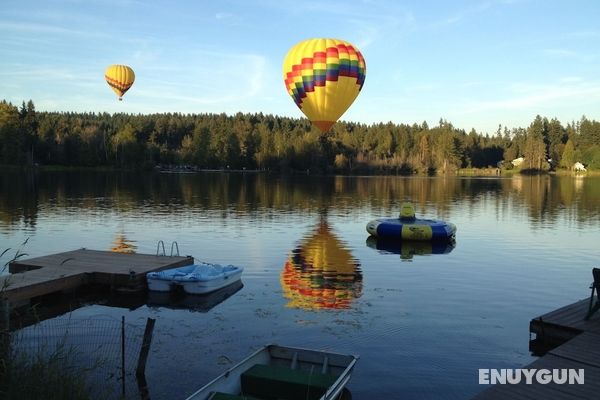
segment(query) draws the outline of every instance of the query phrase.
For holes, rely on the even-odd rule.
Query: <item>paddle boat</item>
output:
[[[151,272],[146,275],[149,291],[170,291],[180,286],[186,294],[204,294],[213,292],[240,280],[244,268],[231,265],[223,266],[219,264],[201,263],[155,272]]]
[[[448,240],[454,237],[456,232],[456,226],[451,223],[439,220],[421,219],[415,217],[414,205],[406,202],[402,204],[399,218],[387,219],[377,219],[369,222],[366,227],[367,231],[373,236],[383,238],[392,238],[406,240],[429,241]]]
[[[358,357],[322,351],[274,345],[267,345],[223,373],[187,398],[187,400],[233,400],[254,399],[303,400],[336,400],[342,398],[345,386],[350,378]]]
[[[187,274],[191,273],[196,269],[197,265],[188,265],[186,266],[163,270],[162,271],[150,272],[146,274],[148,288],[150,291],[167,292],[172,291],[173,281],[174,276],[183,276]]]

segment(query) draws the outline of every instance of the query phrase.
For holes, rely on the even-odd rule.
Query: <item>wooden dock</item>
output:
[[[0,293],[3,300],[7,300],[12,306],[25,304],[33,298],[57,292],[72,290],[84,284],[95,284],[108,285],[112,287],[135,287],[145,283],[145,273],[192,264],[194,260],[192,256],[160,256],[134,253],[130,254],[81,249],[31,259],[14,261],[9,266],[10,275],[1,278],[0,283],[4,289]]]
[[[584,332],[592,332],[600,334],[600,312],[595,313],[589,320],[584,320],[589,308],[589,298],[587,298],[563,307],[531,320],[530,325],[530,332],[536,334],[536,340],[543,342],[561,344]]]
[[[494,385],[473,398],[473,400],[489,400],[512,399],[518,400],[533,399],[554,399],[558,400],[593,399],[600,399],[600,312],[595,313],[589,320],[585,320],[589,304],[589,299],[584,299],[533,319],[530,323],[530,332],[536,336],[532,342],[539,346],[550,348],[543,357],[522,368],[527,369],[584,369],[585,384],[543,384],[535,383],[528,385],[524,382],[513,385]]]

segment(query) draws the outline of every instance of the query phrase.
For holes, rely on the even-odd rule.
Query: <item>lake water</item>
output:
[[[243,265],[243,287],[219,304],[169,307],[152,297],[135,309],[89,303],[55,319],[96,317],[120,319],[124,315],[128,323],[143,327],[147,317],[157,319],[146,375],[151,399],[183,398],[258,347],[271,342],[361,355],[349,386],[354,399],[392,398],[413,399],[468,399],[486,387],[478,385],[478,368],[518,368],[534,360],[528,350],[528,324],[531,318],[587,296],[592,267],[600,264],[600,177],[519,176],[496,178],[359,177],[270,176],[265,174],[236,174],[216,173],[186,174],[81,172],[42,172],[31,174],[0,172],[0,249],[17,248],[27,239],[23,251],[33,257],[85,247],[102,250],[131,246],[143,253],[156,253],[157,240],[164,240],[168,254],[172,240],[177,242],[182,254],[191,254],[199,261]],[[364,225],[373,218],[398,216],[400,203],[409,198],[415,204],[418,217],[445,219],[458,227],[455,247],[421,245],[386,247],[369,239]]]

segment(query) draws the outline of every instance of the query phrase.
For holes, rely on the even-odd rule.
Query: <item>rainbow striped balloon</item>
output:
[[[319,38],[302,41],[291,48],[285,58],[283,66],[283,76],[286,88],[295,103],[314,125],[324,133],[336,122],[355,100],[364,84],[366,72],[366,63],[360,51],[347,41],[334,39]]]

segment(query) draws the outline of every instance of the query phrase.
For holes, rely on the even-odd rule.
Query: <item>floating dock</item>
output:
[[[138,288],[145,283],[146,273],[192,264],[194,260],[192,256],[165,256],[131,253],[121,253],[83,249],[24,260],[12,261],[9,266],[9,271],[11,275],[0,278],[0,295],[2,299],[9,302],[11,306],[19,306],[27,303],[33,298],[58,292],[72,290],[82,285],[89,284],[107,285],[114,288]]]
[[[589,305],[589,297],[533,319],[530,323],[530,333],[535,334],[535,339],[530,343],[534,350],[540,347],[549,349],[543,357],[522,368],[527,369],[567,369],[584,370],[585,384],[542,384],[538,383],[526,384],[523,379],[520,384],[497,384],[492,386],[473,398],[473,400],[489,400],[512,399],[516,400],[545,399],[568,400],[583,399],[598,399],[600,391],[600,311],[594,314],[589,320],[585,320]]]

